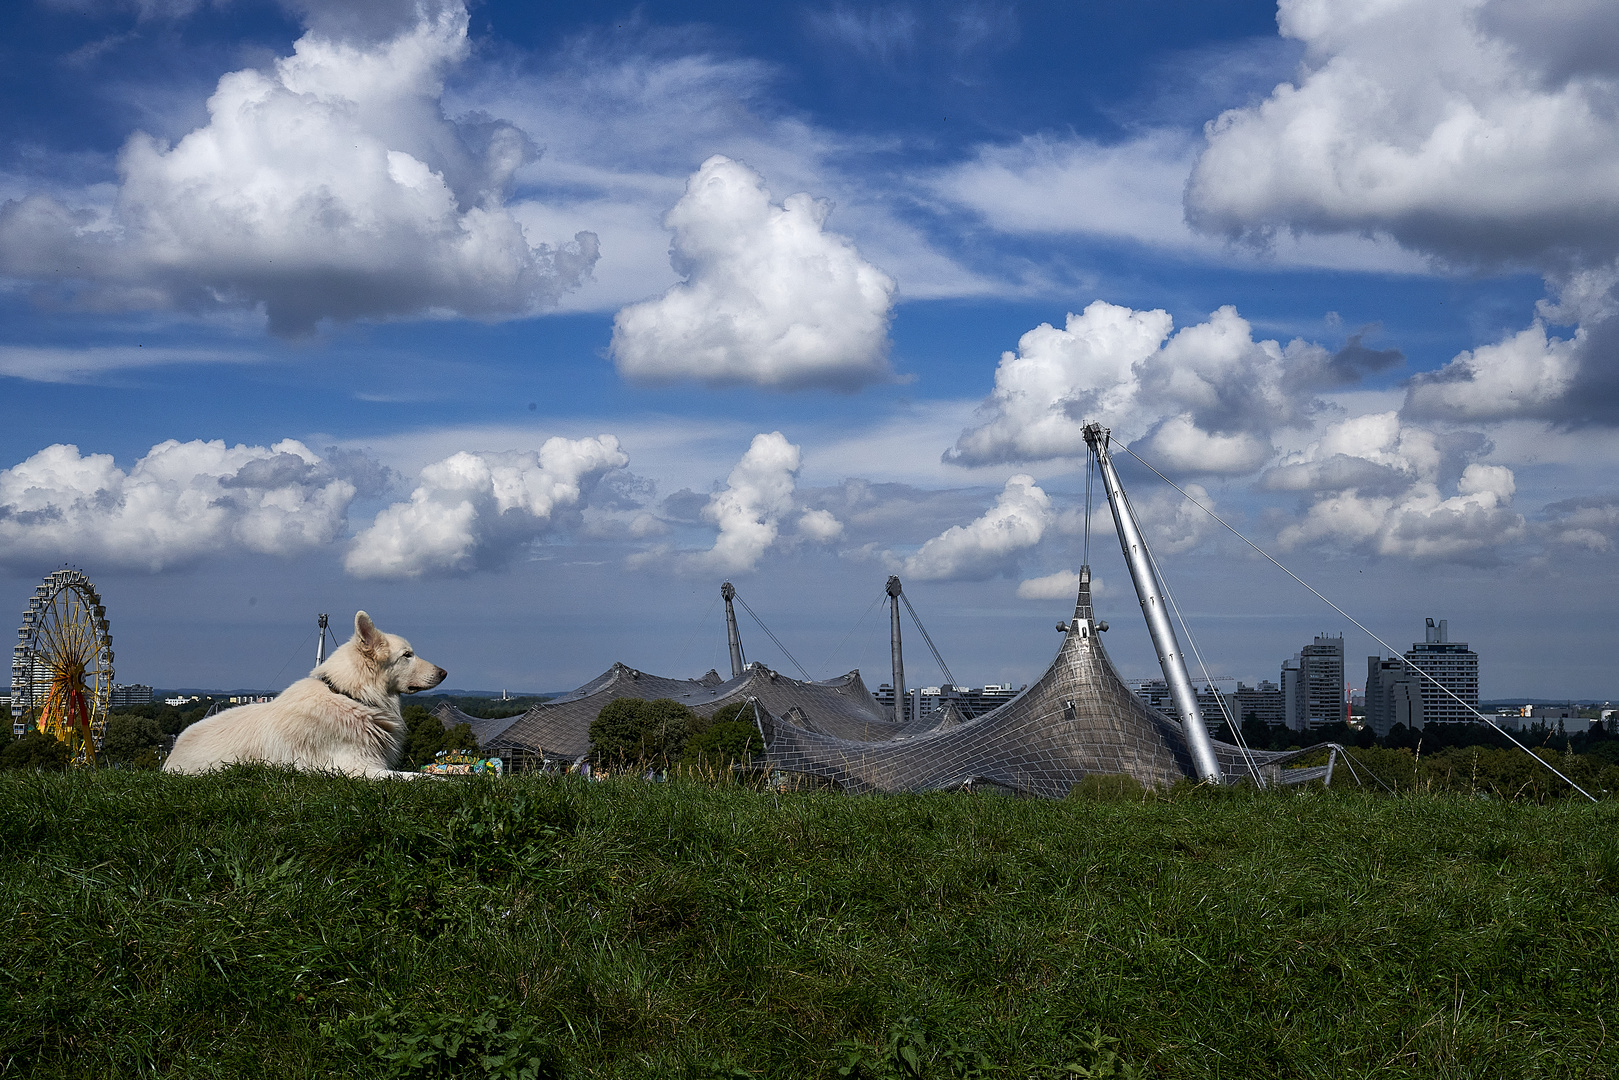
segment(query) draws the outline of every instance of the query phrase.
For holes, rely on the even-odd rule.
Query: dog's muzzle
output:
[[[440,668],[435,668],[435,674],[431,681],[423,685],[417,685],[413,684],[407,687],[405,693],[415,693],[435,687],[441,683],[447,676],[447,670]]]

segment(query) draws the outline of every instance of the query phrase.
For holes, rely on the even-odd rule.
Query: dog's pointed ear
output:
[[[360,650],[369,655],[373,655],[386,646],[386,638],[376,627],[367,613],[362,610],[355,614],[355,642]]]

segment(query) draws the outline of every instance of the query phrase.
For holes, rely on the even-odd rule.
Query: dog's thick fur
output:
[[[436,687],[448,673],[416,655],[404,638],[379,631],[365,611],[356,613],[354,636],[325,661],[270,702],[230,708],[183,730],[163,767],[168,772],[201,773],[238,761],[288,765],[304,770],[338,772],[356,776],[413,778],[422,774],[391,771],[404,747],[405,730],[399,696]]]

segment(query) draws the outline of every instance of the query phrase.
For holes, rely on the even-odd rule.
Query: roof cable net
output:
[[[754,701],[767,748],[756,766],[831,781],[849,793],[936,790],[988,785],[1031,796],[1059,798],[1089,774],[1125,774],[1150,787],[1163,787],[1194,774],[1180,723],[1141,702],[1125,685],[1097,637],[1091,600],[1089,566],[1084,566],[1072,623],[1056,656],[1044,675],[1004,705],[969,719],[950,703],[908,724],[890,721],[856,671],[827,681],[797,681],[754,662],[737,678],[721,681],[713,672],[699,680],[660,678],[619,664],[572,694],[534,706],[519,717],[491,720],[469,717],[447,705],[438,711],[445,723],[466,722],[487,750],[520,749],[549,758],[575,759],[589,751],[589,724],[609,701],[622,697],[677,700],[706,716],[731,703]],[[1253,768],[1272,782],[1296,782],[1325,776],[1325,768],[1282,769],[1283,764],[1322,747],[1285,752],[1249,751],[1217,740],[1213,747],[1223,770],[1235,780]]]

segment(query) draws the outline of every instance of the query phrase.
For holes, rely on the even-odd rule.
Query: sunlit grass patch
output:
[[[579,1077],[722,1076],[812,1077],[900,1070],[909,1045],[923,1075],[1053,1076],[1097,1060],[1098,1044],[1147,1076],[1609,1076],[1617,1053],[1603,1026],[1619,1001],[1614,928],[1619,909],[1615,807],[1485,800],[1463,794],[1378,797],[1347,791],[1140,794],[1106,782],[1061,803],[953,793],[854,799],[829,792],[766,793],[729,783],[582,782],[523,776],[426,783],[369,782],[242,767],[205,778],[122,772],[0,775],[0,1066],[16,1076],[480,1076],[535,1060]]]

